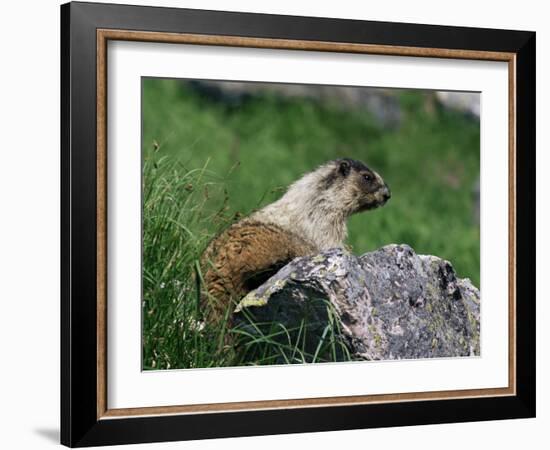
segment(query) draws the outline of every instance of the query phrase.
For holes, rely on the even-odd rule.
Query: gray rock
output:
[[[402,115],[399,100],[390,89],[340,86],[273,83],[258,83],[227,81],[193,81],[187,83],[193,87],[196,91],[209,98],[233,106],[239,106],[248,99],[259,95],[274,94],[283,98],[305,98],[317,101],[321,101],[347,109],[368,110],[382,127],[395,128],[401,123]]]
[[[477,119],[480,117],[480,93],[461,92],[437,91],[436,95],[438,100],[444,107],[471,115]]]
[[[312,257],[296,258],[265,283],[242,299],[235,312],[238,326],[252,336],[265,333],[260,324],[279,324],[284,333],[273,333],[274,339],[279,338],[292,345],[293,339],[302,339],[309,357],[306,361],[319,360],[320,343],[330,335],[340,345],[329,345],[326,351],[333,352],[332,360],[354,359],[373,360],[476,356],[480,354],[480,293],[468,279],[458,279],[451,263],[437,257],[417,255],[408,245],[388,245],[376,251],[357,257],[341,249],[332,249]],[[306,339],[305,334],[304,323],[308,323]]]

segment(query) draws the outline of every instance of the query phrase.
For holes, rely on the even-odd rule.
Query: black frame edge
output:
[[[95,24],[79,4],[70,3],[61,5],[61,76],[63,84],[61,88],[61,231],[61,426],[61,443],[68,446],[77,446],[86,434],[97,425],[97,334],[96,330],[97,298],[96,274],[97,262],[96,244],[97,240],[96,215],[96,51]]]
[[[152,6],[140,6],[121,4],[103,4],[88,2],[71,2],[72,7],[100,28],[107,28],[148,31],[175,32],[249,37],[280,38],[283,32],[286,39],[355,43],[365,43],[385,45],[457,49],[504,52],[515,52],[525,44],[532,32],[526,31],[395,22],[386,22],[362,20],[225,11]]]
[[[78,3],[61,5],[61,336],[61,443],[71,447],[321,431],[534,417],[536,409],[535,388],[535,55],[535,32],[529,32],[287,16],[89,3]],[[135,29],[265,37],[374,43],[392,45],[436,46],[450,48],[512,52],[517,54],[517,122],[516,133],[517,155],[517,299],[517,374],[517,395],[509,397],[445,400],[401,403],[205,414],[126,418],[97,420],[96,415],[96,270],[96,169],[95,32],[97,28]]]
[[[60,163],[61,182],[60,187],[61,198],[60,237],[60,289],[61,293],[60,342],[61,347],[60,368],[60,442],[65,445],[71,445],[71,397],[70,380],[71,376],[70,363],[70,270],[69,262],[70,258],[70,163],[70,104],[70,4],[61,5],[60,14],[61,31],[60,40],[60,110],[61,114],[60,129],[61,146]]]
[[[516,217],[516,265],[517,269],[516,286],[516,324],[517,328],[516,339],[517,356],[516,365],[517,394],[530,412],[530,417],[535,417],[536,413],[536,249],[536,223],[535,219],[536,197],[536,64],[536,33],[530,32],[526,41],[517,51],[516,62]]]

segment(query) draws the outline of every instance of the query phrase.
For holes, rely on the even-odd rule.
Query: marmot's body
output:
[[[311,255],[327,249],[343,245],[347,232],[346,222],[350,215],[383,205],[390,197],[390,191],[380,176],[357,160],[341,159],[326,163],[293,183],[281,198],[234,224],[211,242],[201,258],[201,265],[208,295],[202,306],[209,320],[216,321],[233,311],[235,304],[248,292],[261,284],[291,260],[299,256]]]

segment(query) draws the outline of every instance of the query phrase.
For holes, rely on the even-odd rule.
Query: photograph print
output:
[[[480,357],[480,93],[468,92],[142,77],[142,370],[193,369],[222,367],[472,357]]]

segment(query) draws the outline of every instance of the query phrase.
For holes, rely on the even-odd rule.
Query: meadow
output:
[[[283,345],[274,338],[290,331],[270,327],[259,339],[242,330],[215,329],[201,322],[198,304],[201,286],[197,275],[199,257],[210,239],[235,220],[278,198],[290,182],[328,160],[340,157],[359,159],[380,173],[392,190],[392,199],[382,208],[350,218],[348,246],[357,255],[391,243],[407,243],[419,254],[433,254],[451,261],[459,276],[470,278],[477,287],[480,281],[479,227],[474,217],[474,185],[479,176],[479,121],[469,116],[444,108],[434,100],[433,93],[409,90],[393,91],[400,110],[400,123],[391,127],[383,125],[367,109],[346,109],[333,102],[321,102],[306,98],[285,98],[269,93],[250,96],[236,105],[203,95],[187,83],[178,80],[142,79],[143,242],[143,369],[156,369],[211,367],[238,365],[329,361],[342,350],[335,329],[328,330],[314,352],[306,352],[299,342],[305,330],[299,330]],[[236,333],[243,343],[238,350],[227,344],[227,333]]]

